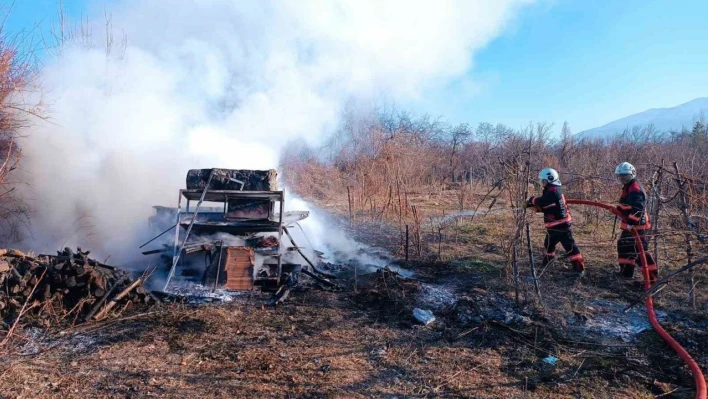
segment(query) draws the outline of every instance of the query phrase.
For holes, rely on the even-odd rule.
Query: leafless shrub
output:
[[[28,224],[28,210],[26,205],[17,194],[16,189],[18,182],[14,180],[14,171],[20,166],[21,154],[21,149],[17,142],[34,118],[41,118],[42,110],[42,104],[30,100],[36,89],[36,63],[34,55],[34,46],[27,35],[23,33],[13,35],[6,32],[4,26],[0,26],[0,239],[7,242],[19,239],[20,226]]]
[[[515,209],[513,223],[493,229],[493,234],[507,260],[506,276],[518,286],[514,254],[523,254],[525,212],[519,210],[526,194],[541,192],[534,172],[551,166],[561,172],[566,198],[591,199],[607,203],[617,203],[619,188],[613,175],[614,167],[622,161],[629,161],[637,167],[640,179],[647,188],[652,218],[657,225],[653,232],[653,245],[667,263],[676,265],[690,260],[694,252],[706,251],[708,220],[708,155],[708,143],[705,126],[699,123],[690,131],[661,133],[653,126],[631,128],[612,139],[585,139],[572,136],[568,124],[562,127],[560,137],[552,137],[552,126],[543,123],[516,130],[501,124],[482,123],[474,130],[465,124],[455,126],[426,116],[418,117],[392,109],[380,109],[364,114],[352,112],[345,114],[340,128],[324,146],[312,148],[302,144],[288,147],[281,161],[285,181],[303,196],[326,202],[345,203],[350,196],[356,220],[375,220],[397,225],[401,233],[401,249],[404,245],[406,224],[411,228],[416,257],[441,256],[441,243],[445,237],[457,240],[457,234],[443,234],[445,229],[454,228],[458,223],[436,224],[431,220],[429,229],[421,228],[421,221],[446,211],[485,210],[502,207]],[[613,217],[602,210],[589,207],[573,208],[575,223],[595,231],[602,222],[612,221]],[[668,237],[683,236],[687,251],[668,251]],[[687,290],[692,301],[699,283],[694,270]],[[680,172],[668,167],[678,161]],[[423,209],[438,209],[424,216]],[[445,196],[452,189],[454,194]]]

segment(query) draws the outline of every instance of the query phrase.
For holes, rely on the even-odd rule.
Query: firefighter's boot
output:
[[[633,265],[626,264],[622,264],[621,263],[620,268],[619,276],[623,278],[624,279],[632,279],[634,276],[635,266]]]

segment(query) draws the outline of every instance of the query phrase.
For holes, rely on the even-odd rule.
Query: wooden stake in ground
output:
[[[443,225],[442,221],[438,224],[437,228],[438,232],[438,258],[441,262],[442,260],[442,250],[441,246],[442,242],[442,233]],[[445,214],[444,209],[442,213],[443,216],[441,220],[444,220],[445,216]]]
[[[406,223],[405,230],[405,259],[407,263],[409,260],[409,227]]]
[[[659,258],[658,243],[659,214],[662,202],[661,201],[661,192],[663,176],[664,161],[662,158],[662,165],[655,173],[652,183],[653,204],[651,222],[652,226],[653,250],[654,261],[658,268],[661,263]]]
[[[532,249],[531,243],[530,232],[530,226],[527,220],[525,224],[528,252],[530,265],[534,286],[535,291],[537,296],[540,302],[542,300],[538,281]]]
[[[518,247],[516,242],[513,246],[512,262],[513,272],[513,276],[515,295],[515,300],[518,306],[519,302],[519,284],[518,261]]]
[[[350,188],[350,186],[347,186],[348,202],[349,212],[349,216],[350,228],[353,227],[353,223],[352,204],[352,198]]]
[[[358,291],[357,286],[358,288],[358,263],[355,263],[354,266],[354,293],[356,294]]]
[[[524,203],[528,197],[528,187],[530,178],[531,158],[532,147],[534,138],[533,132],[530,132],[529,139],[527,149],[526,148],[527,159],[525,163],[525,168],[526,168],[523,179],[520,183],[523,190],[523,198],[520,199],[521,211],[515,211],[517,226],[514,234],[512,264],[513,270],[513,276],[516,302],[519,303],[519,283],[518,260],[518,247],[522,240],[522,230],[526,220],[526,207]],[[514,199],[512,196],[511,200],[512,206],[514,202]],[[527,231],[528,233],[528,223],[526,223]],[[510,191],[510,197],[512,194]]]
[[[688,199],[685,186],[689,183],[681,179],[681,176],[679,171],[678,164],[674,161],[673,166],[676,173],[676,180],[679,190],[679,207],[685,223],[687,231],[684,236],[686,247],[687,261],[688,265],[692,262],[693,254],[691,235],[691,222],[688,213],[689,206]],[[695,286],[696,288],[695,275],[696,269],[692,269],[690,275],[690,286],[688,294],[691,306],[695,309],[696,307],[696,303]]]
[[[420,227],[421,222],[417,210],[417,208],[414,204],[411,208],[414,219],[415,227],[413,238],[414,238],[414,245],[416,246],[417,256],[420,258],[422,254],[422,247]]]

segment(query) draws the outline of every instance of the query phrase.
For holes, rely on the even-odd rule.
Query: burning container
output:
[[[178,208],[154,207],[157,214],[150,219],[151,226],[164,229],[166,220],[172,220],[173,225],[165,230],[159,236],[173,230],[174,236],[172,245],[165,245],[162,249],[142,252],[147,255],[162,252],[170,271],[164,288],[165,292],[177,271],[180,276],[190,277],[207,286],[232,290],[250,290],[257,286],[269,290],[296,283],[302,265],[284,261],[284,256],[289,250],[281,245],[284,231],[287,235],[287,226],[306,218],[310,214],[304,211],[284,212],[284,192],[277,189],[277,171],[217,169],[192,169],[187,172],[186,189],[179,190]]]

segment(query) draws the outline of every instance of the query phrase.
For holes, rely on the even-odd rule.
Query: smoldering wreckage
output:
[[[145,256],[160,254],[160,262],[139,276],[88,257],[91,252],[66,248],[55,255],[23,253],[17,250],[0,250],[0,310],[5,331],[13,331],[13,321],[30,318],[38,325],[48,327],[59,320],[64,325],[121,316],[128,308],[145,308],[162,301],[215,299],[214,293],[259,290],[273,293],[270,304],[277,305],[286,300],[292,290],[302,286],[301,276],[307,276],[312,285],[326,290],[339,290],[340,286],[331,280],[337,277],[320,269],[317,264],[323,264],[322,252],[314,251],[308,256],[302,247],[297,246],[290,230],[299,227],[298,222],[310,216],[306,211],[285,212],[285,193],[277,188],[277,171],[213,169],[189,170],[186,180],[186,189],[179,189],[179,200],[176,207],[155,206],[156,213],[149,221],[151,228],[160,233],[141,247]],[[164,286],[151,290],[150,277],[163,272],[168,274]],[[219,206],[204,207],[204,202]],[[150,244],[159,248],[149,250]]]
[[[274,291],[273,304],[281,303],[299,283],[301,275],[306,275],[320,286],[329,289],[339,289],[338,285],[330,280],[336,277],[319,269],[317,263],[322,263],[321,252],[314,251],[308,256],[296,242],[291,231],[299,226],[298,222],[308,217],[309,213],[305,211],[285,211],[285,194],[277,188],[277,174],[275,170],[260,171],[250,170],[201,169],[188,171],[185,189],[179,190],[179,200],[176,208],[156,207],[157,214],[150,221],[153,228],[162,231],[142,246],[146,246],[172,231],[173,240],[157,249],[144,251],[143,255],[162,254],[163,263],[170,268],[162,291],[168,292],[174,283],[178,286],[191,283],[211,288],[212,293],[218,289],[237,291],[248,291],[258,287],[261,291]],[[210,207],[203,207],[205,202],[217,205]],[[284,236],[291,245],[284,245]],[[163,230],[171,222],[175,223]]]
[[[15,250],[0,250],[0,313],[5,334],[3,344],[10,339],[20,320],[25,324],[49,329],[53,327],[73,327],[78,323],[120,318],[124,314],[137,311],[149,312],[149,308],[162,302],[206,302],[220,299],[234,293],[260,291],[271,294],[268,303],[273,306],[283,303],[291,293],[307,286],[335,292],[342,289],[333,270],[336,266],[326,262],[322,252],[298,245],[293,233],[298,232],[305,241],[310,243],[299,223],[310,215],[305,211],[285,211],[285,193],[277,187],[277,171],[241,170],[211,168],[188,170],[185,189],[180,189],[176,207],[154,206],[155,213],[148,222],[155,236],[141,246],[143,255],[160,261],[139,275],[119,269],[89,257],[91,252],[66,248],[55,255],[26,253]],[[473,301],[476,305],[492,299],[490,312],[478,311],[473,313],[503,314],[504,323],[528,318],[514,313],[512,306],[505,306],[503,298],[492,295]],[[668,342],[688,364],[697,382],[697,397],[701,398],[701,373],[692,358],[672,338]],[[429,310],[415,308],[411,316],[424,326],[436,321]],[[647,297],[650,320],[657,331],[661,328],[653,315],[651,297]],[[166,275],[165,283],[157,287],[151,279],[156,274]],[[397,273],[387,267],[378,274],[384,280]],[[605,205],[586,201],[569,200],[568,202],[602,207]]]

